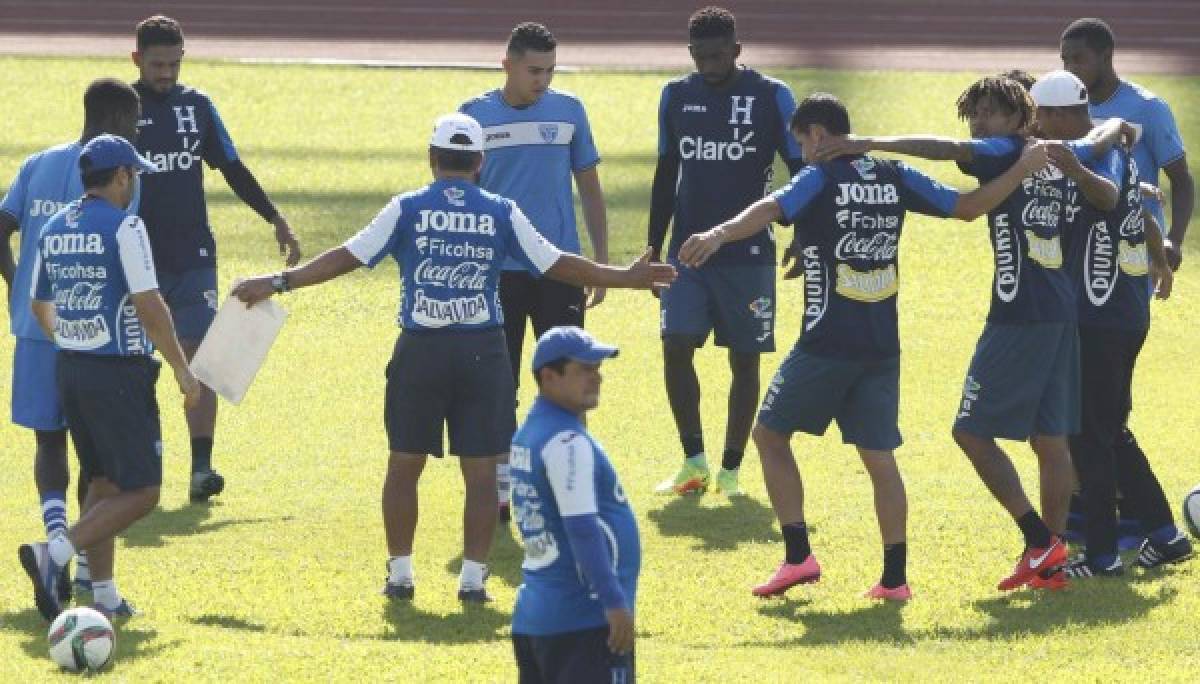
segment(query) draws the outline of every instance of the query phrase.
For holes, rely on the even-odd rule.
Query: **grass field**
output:
[[[1184,680],[1200,665],[1200,562],[1117,581],[1100,580],[1051,595],[997,595],[994,582],[1010,569],[1021,539],[948,437],[961,380],[986,311],[991,259],[983,221],[968,225],[915,217],[904,237],[902,426],[907,441],[899,453],[910,496],[910,580],[918,596],[905,608],[870,603],[858,596],[878,577],[879,551],[868,481],[852,450],[836,436],[797,439],[814,545],[827,573],[819,585],[793,590],[788,601],[757,602],[748,592],[781,558],[782,546],[751,446],[743,479],[750,496],[734,504],[714,496],[669,500],[653,497],[651,487],[677,465],[678,448],[661,384],[656,302],[644,293],[614,293],[589,319],[589,328],[622,346],[622,357],[607,365],[602,404],[590,424],[612,456],[639,516],[645,554],[638,608],[640,674],[644,681],[963,680],[993,679]],[[244,404],[222,407],[215,459],[230,488],[210,506],[191,506],[186,499],[187,436],[172,383],[160,383],[166,446],[162,508],[124,534],[118,565],[119,586],[146,613],[121,629],[112,681],[287,681],[310,680],[513,681],[508,625],[522,552],[509,533],[498,531],[492,561],[494,606],[464,611],[455,599],[461,528],[461,483],[454,463],[433,463],[426,471],[416,552],[417,598],[411,606],[392,606],[378,595],[386,559],[378,503],[387,452],[381,418],[384,365],[395,336],[396,274],[389,264],[281,298],[292,318]],[[376,70],[187,63],[183,80],[211,92],[247,163],[295,227],[309,256],[341,242],[373,216],[390,195],[426,182],[425,144],[433,117],[499,82],[498,73]],[[1155,305],[1155,326],[1139,366],[1133,424],[1174,504],[1200,477],[1195,401],[1200,383],[1199,270],[1186,261],[1171,302]],[[655,144],[658,91],[667,74],[562,74],[555,83],[584,97],[600,147],[615,259],[629,259],[643,243]],[[45,625],[32,606],[30,587],[10,550],[43,534],[31,474],[32,435],[0,420],[0,547],[8,549],[0,566],[0,681],[42,681],[56,672],[45,654]],[[135,76],[125,60],[5,59],[0,82],[0,184],[13,176],[24,155],[79,134],[83,86],[97,75]],[[952,101],[972,74],[781,72],[799,96],[821,88],[843,95],[861,132],[965,132],[952,116]],[[221,281],[278,268],[271,231],[210,173],[210,211],[221,252]],[[728,374],[721,352],[699,353],[709,450],[719,451]],[[1142,82],[1172,102],[1186,141],[1200,141],[1200,80],[1146,77]],[[781,284],[777,344],[786,351],[799,327],[801,288]],[[1032,456],[1023,444],[1010,449],[1031,488],[1037,487]],[[964,188],[969,183],[951,165],[917,164]],[[8,368],[13,340],[0,335],[0,358]],[[778,352],[764,360],[764,376],[783,358]],[[9,406],[8,380],[0,382],[0,405]]]

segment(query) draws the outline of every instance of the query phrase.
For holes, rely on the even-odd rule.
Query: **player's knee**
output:
[[[160,494],[161,488],[158,486],[148,486],[133,491],[137,496],[137,501],[139,505],[139,517],[147,514],[156,508],[160,500]]]
[[[781,448],[786,447],[788,441],[788,437],[771,429],[760,423],[756,423],[752,430],[752,438],[760,454],[760,457],[767,458],[771,458],[777,455]]]
[[[980,451],[984,443],[983,439],[975,435],[955,427],[951,433],[953,439],[960,449],[969,456],[972,456]]]
[[[729,362],[732,374],[735,379],[745,379],[752,376],[757,381],[760,364],[760,354],[730,351],[729,356]]]
[[[664,361],[668,364],[690,363],[699,344],[697,339],[693,336],[674,334],[662,336]]]
[[[67,447],[67,434],[66,430],[38,430],[35,434],[38,456],[40,458],[52,458],[65,460]]]

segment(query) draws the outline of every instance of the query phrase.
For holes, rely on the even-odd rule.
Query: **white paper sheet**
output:
[[[242,302],[231,295],[224,302],[191,362],[191,369],[198,379],[218,394],[234,404],[240,404],[257,373],[264,363],[270,348],[284,325],[288,313],[270,299],[262,301],[249,308]]]

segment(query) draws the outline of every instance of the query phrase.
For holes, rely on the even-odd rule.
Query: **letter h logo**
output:
[[[731,95],[731,116],[728,123],[731,125],[752,125],[752,109],[755,96],[751,96]],[[744,96],[745,104],[741,104]],[[741,115],[741,119],[739,123],[739,115]]]
[[[195,108],[191,105],[186,106],[173,106],[174,111],[177,118],[177,133],[183,134],[188,133],[196,134],[199,132],[196,121]],[[190,124],[190,129],[184,126]],[[186,108],[186,114],[183,112]]]

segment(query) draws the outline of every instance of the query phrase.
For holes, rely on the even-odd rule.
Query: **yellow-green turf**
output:
[[[916,597],[906,608],[876,604],[859,597],[878,577],[881,554],[866,474],[837,434],[796,439],[814,545],[826,571],[819,585],[794,589],[787,600],[758,601],[748,591],[782,559],[781,543],[752,447],[741,478],[749,497],[732,504],[715,496],[657,499],[651,488],[678,465],[680,455],[660,379],[656,302],[646,293],[615,293],[588,318],[592,330],[622,347],[622,356],[606,365],[602,404],[589,423],[614,460],[638,515],[645,549],[638,604],[639,668],[643,681],[954,680],[1181,680],[1200,663],[1200,559],[1173,569],[1082,583],[1058,594],[998,594],[994,583],[1009,571],[1021,544],[1016,528],[987,493],[948,435],[963,375],[986,311],[992,262],[984,226],[913,217],[903,238],[901,463],[910,497],[910,578]],[[115,681],[297,681],[302,680],[513,681],[508,626],[521,561],[519,546],[507,532],[498,532],[492,559],[494,605],[465,611],[455,599],[461,532],[461,483],[453,460],[428,464],[415,557],[418,588],[413,605],[389,605],[378,593],[386,567],[378,499],[387,455],[381,416],[384,365],[394,341],[397,277],[391,264],[280,298],[291,319],[243,405],[222,405],[214,459],[229,486],[210,506],[187,504],[188,442],[176,392],[169,379],[159,383],[165,439],[165,478],[160,509],[121,536],[118,569],[120,588],[145,614],[119,629],[116,663],[105,679]],[[499,82],[499,73],[188,63],[182,76],[212,95],[244,158],[299,234],[308,255],[338,244],[370,219],[391,195],[427,181],[425,144],[433,117]],[[1138,366],[1132,423],[1174,506],[1200,479],[1196,400],[1200,377],[1199,257],[1189,257],[1170,302],[1154,305],[1154,328]],[[615,259],[628,260],[643,245],[662,73],[571,73],[554,83],[584,97],[601,153]],[[17,544],[43,536],[32,472],[33,435],[4,421],[0,433],[0,681],[42,681],[56,672],[46,655],[45,628],[14,554]],[[81,91],[92,77],[135,75],[124,60],[0,59],[0,184],[13,176],[24,155],[79,134]],[[820,88],[843,95],[861,132],[965,132],[951,112],[955,97],[973,74],[792,71],[780,73],[800,96]],[[220,248],[221,289],[237,277],[279,267],[270,229],[209,172],[210,209]],[[708,449],[720,451],[728,374],[722,352],[708,347],[698,355]],[[1200,141],[1200,81],[1155,76],[1141,81],[1171,101],[1187,141]],[[778,352],[763,359],[767,379],[797,334],[802,288],[790,282],[780,286]],[[1026,445],[1008,445],[1033,495],[1037,472]],[[971,184],[949,164],[916,163],[962,188]],[[5,379],[13,342],[4,334],[0,347]],[[9,406],[8,379],[0,381],[0,405]]]

